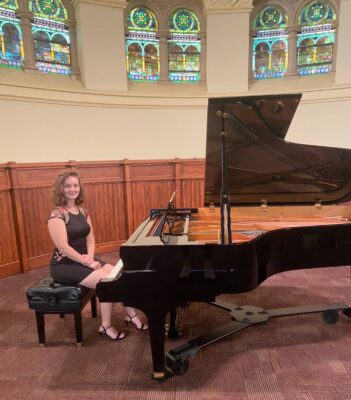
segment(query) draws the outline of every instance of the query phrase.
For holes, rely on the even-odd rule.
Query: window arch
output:
[[[16,17],[15,12],[17,10],[18,6],[17,0],[0,0],[0,65],[3,66],[15,68],[20,68],[24,57],[22,34],[19,21]]]
[[[128,78],[131,80],[141,81],[145,80],[150,81],[158,81],[160,74],[159,49],[159,40],[157,36],[158,28],[158,22],[153,12],[145,7],[136,7],[129,12],[127,18],[127,29],[126,48],[127,66]]]
[[[168,29],[169,33],[168,42],[168,60],[169,80],[176,82],[198,82],[200,79],[200,68],[201,40],[199,35],[200,29],[200,23],[198,17],[191,11],[187,9],[179,9],[172,13],[168,21]]]
[[[288,66],[288,35],[286,30],[288,23],[288,16],[281,8],[274,5],[267,5],[257,13],[253,23],[253,28],[255,32],[255,36],[253,40],[252,49],[252,64],[253,76],[257,79],[277,78],[285,76]]]
[[[67,75],[71,73],[71,63],[70,38],[67,26],[65,24],[67,20],[67,10],[60,0],[30,0],[29,7],[34,16],[32,27],[36,64],[37,68],[43,72],[48,73],[65,74]]]
[[[334,25],[336,18],[336,12],[328,2],[323,0],[314,0],[307,3],[302,9],[298,16],[298,20],[299,32],[297,36],[297,67],[299,75],[309,75],[325,73],[331,71],[333,59],[333,53],[335,38],[335,32]]]

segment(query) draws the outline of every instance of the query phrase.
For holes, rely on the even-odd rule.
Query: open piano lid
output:
[[[351,193],[351,150],[338,148],[307,145],[286,142],[284,139],[301,98],[301,94],[291,94],[287,95],[278,95],[209,99],[208,114],[206,158],[205,204],[219,204],[222,182],[221,159],[221,118],[217,114],[218,110],[224,114],[224,131],[226,135],[226,155],[228,183],[231,204],[258,204],[264,202],[277,204],[292,203],[314,203],[318,201],[333,203],[347,200]],[[318,140],[318,132],[315,139]]]

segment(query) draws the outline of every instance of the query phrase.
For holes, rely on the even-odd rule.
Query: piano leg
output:
[[[164,351],[165,337],[165,317],[167,312],[157,312],[156,313],[154,309],[152,312],[148,313],[144,311],[148,318],[149,331],[151,348],[152,356],[153,369],[152,378],[156,380],[162,381],[166,378],[165,365],[165,355]]]

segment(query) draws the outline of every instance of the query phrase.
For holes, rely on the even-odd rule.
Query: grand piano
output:
[[[351,207],[347,203],[351,193],[351,150],[347,149],[289,143],[284,139],[301,98],[300,94],[209,99],[206,157],[205,207],[195,209],[175,209],[172,198],[164,209],[152,209],[148,217],[121,247],[120,254],[123,266],[116,277],[101,281],[97,286],[97,294],[101,302],[122,302],[127,306],[133,306],[143,311],[148,319],[153,369],[152,378],[162,380],[171,375],[185,373],[189,365],[189,358],[194,357],[200,349],[223,337],[254,324],[265,322],[272,317],[321,312],[328,323],[336,323],[340,311],[351,317],[350,307],[343,304],[311,305],[265,310],[257,306],[236,305],[224,301],[218,296],[222,294],[247,292],[254,289],[269,277],[279,272],[297,269],[351,265]],[[169,312],[191,302],[206,302],[230,312],[229,323],[207,334],[190,340],[165,354],[165,318]]]

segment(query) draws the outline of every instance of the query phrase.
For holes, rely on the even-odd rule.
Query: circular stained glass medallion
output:
[[[170,20],[169,28],[171,32],[189,33],[195,33],[199,32],[199,22],[196,16],[190,10],[181,9],[174,13]]]
[[[287,26],[287,16],[277,7],[271,6],[267,6],[262,9],[257,15],[254,22],[254,29],[261,30],[265,30],[282,29]]]
[[[263,10],[261,18],[262,20],[263,25],[268,28],[274,28],[281,23],[283,17],[281,11],[276,8],[271,7],[267,7],[267,8]]]
[[[328,9],[325,4],[323,4],[319,2],[315,2],[310,5],[306,10],[307,11],[306,16],[309,21],[315,23],[321,22],[322,20],[327,19],[328,13]]]
[[[58,5],[57,1],[53,0],[38,0],[37,3],[39,11],[43,14],[50,16],[56,15],[59,9],[59,5]]]
[[[155,16],[151,13],[151,11],[144,8],[139,7],[132,10],[129,17],[129,28],[131,28],[139,30],[145,30],[154,31],[157,29],[156,24],[156,20]]]
[[[325,2],[321,1],[313,1],[303,9],[299,18],[299,24],[319,24],[333,21],[336,17],[335,13],[330,5]]]
[[[63,21],[67,19],[67,15],[64,8],[62,4],[59,0],[33,0],[32,7],[35,16],[38,16],[44,18],[48,18]]]

